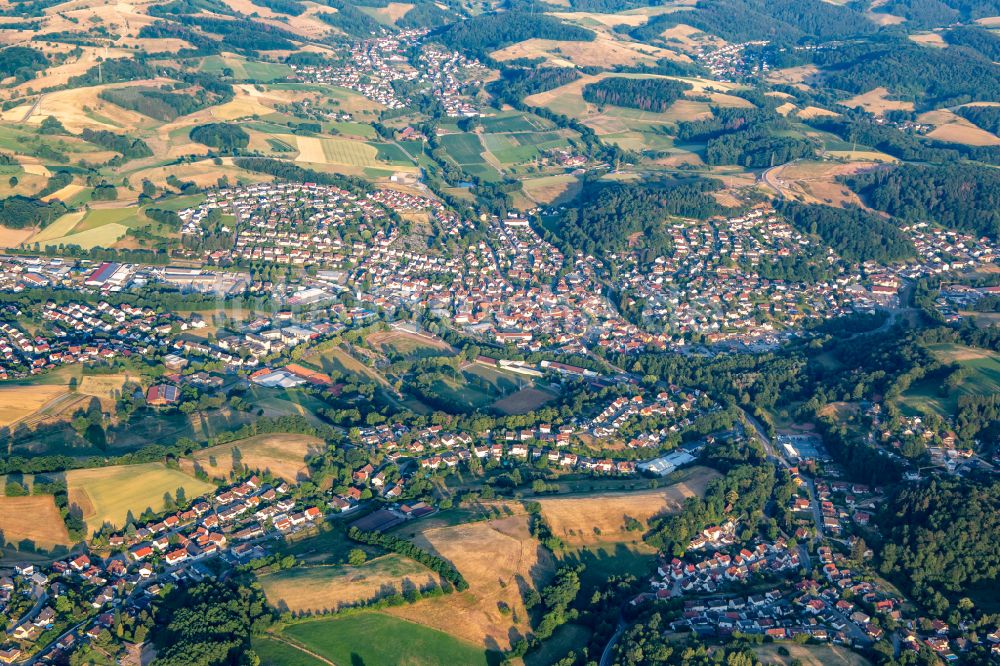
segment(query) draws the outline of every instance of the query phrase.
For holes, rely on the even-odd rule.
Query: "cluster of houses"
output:
[[[900,275],[910,278],[947,273],[953,271],[968,270],[992,263],[1000,256],[1000,246],[987,237],[977,238],[969,234],[930,225],[926,222],[920,222],[901,228],[909,237],[917,252],[919,259],[916,263],[901,268]]]
[[[937,310],[947,322],[954,323],[960,322],[964,316],[963,312],[975,310],[980,301],[986,297],[1000,297],[1000,286],[975,287],[961,284],[942,284],[938,296],[935,300],[935,306]]]
[[[783,538],[770,543],[760,542],[752,546],[744,547],[732,554],[725,552],[716,552],[706,557],[700,557],[699,553],[703,548],[695,549],[683,559],[675,557],[668,561],[662,557],[657,570],[658,578],[654,577],[651,586],[658,599],[685,594],[715,593],[728,584],[746,582],[756,576],[783,575],[787,572],[800,570],[801,566],[799,549],[789,549]],[[712,533],[722,528],[705,529],[700,538],[707,542],[728,545],[721,537],[712,538]]]
[[[630,448],[646,448],[659,447],[670,433],[677,433],[692,423],[694,419],[711,410],[721,408],[713,402],[708,409],[699,408],[698,403],[704,394],[698,389],[694,389],[689,392],[682,392],[679,387],[672,386],[670,391],[661,391],[651,400],[641,395],[619,397],[610,402],[600,413],[586,424],[586,428],[594,438],[601,439],[616,437],[627,424],[646,419],[670,420],[661,429],[651,432],[644,432],[629,439],[626,445]]]
[[[441,46],[421,44],[428,31],[424,29],[408,29],[390,35],[354,42],[341,62],[335,65],[291,65],[297,79],[307,82],[332,84],[351,89],[391,109],[404,109],[411,103],[410,99],[399,96],[397,82],[407,82],[429,93],[442,104],[447,115],[453,117],[470,117],[479,115],[479,111],[462,93],[466,86],[480,87],[488,70],[482,64],[457,52],[444,50]],[[415,49],[418,54],[411,59],[405,55]]]
[[[762,277],[757,271],[763,262],[777,262],[811,251],[819,253],[823,262],[833,265],[838,260],[832,251],[817,249],[809,238],[792,227],[769,208],[759,207],[741,216],[726,219],[674,222],[668,228],[674,249],[669,256],[658,256],[650,262],[640,262],[638,254],[615,258],[619,267],[619,286],[645,301],[644,318],[674,335],[702,334],[708,343],[733,342],[776,341],[808,319],[833,317],[876,306],[878,302],[870,290],[862,286],[860,274],[843,273],[830,280],[808,283]]]
[[[108,537],[108,551],[102,556],[95,553],[77,553],[48,565],[18,564],[13,576],[0,577],[0,610],[10,618],[11,629],[0,649],[0,663],[19,663],[30,658],[43,663],[64,663],[70,653],[114,624],[116,615],[139,613],[160,592],[165,584],[188,579],[196,581],[213,574],[202,561],[217,555],[225,565],[240,564],[267,554],[262,542],[274,536],[294,533],[325,518],[319,507],[304,505],[291,498],[287,483],[269,484],[254,476],[194,501],[187,509],[176,511],[143,525],[133,525]],[[87,599],[91,610],[85,618],[75,611],[59,611],[58,598],[72,591],[74,597]]]
[[[764,46],[770,43],[765,40],[751,41],[739,43],[724,43],[720,46],[713,38],[710,43],[698,44],[695,48],[695,57],[698,63],[704,65],[711,73],[713,79],[726,82],[738,82],[753,77],[765,75],[769,72],[770,66],[768,62],[758,57],[749,58],[746,54],[746,48]]]

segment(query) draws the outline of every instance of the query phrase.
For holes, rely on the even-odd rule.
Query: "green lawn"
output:
[[[252,648],[260,658],[263,665],[300,666],[325,666],[325,663],[294,647],[277,640],[265,637],[257,637],[252,640]]]
[[[433,629],[378,613],[362,613],[292,625],[285,629],[283,634],[337,664],[364,664],[374,666],[385,664],[406,664],[410,666],[445,666],[491,664],[499,661],[499,654],[492,653]]]
[[[1000,354],[984,349],[980,349],[952,343],[928,344],[928,350],[943,363],[956,363],[967,370],[968,374],[954,391],[943,391],[941,380],[925,380],[917,382],[904,392],[901,400],[903,406],[915,411],[933,411],[944,417],[953,415],[957,412],[959,396],[968,395],[984,396],[1000,392]]]

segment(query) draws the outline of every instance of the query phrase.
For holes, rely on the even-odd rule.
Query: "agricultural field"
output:
[[[627,542],[640,540],[641,532],[629,532],[625,526],[626,517],[634,518],[645,525],[653,517],[678,511],[687,498],[702,495],[710,482],[720,475],[713,470],[703,467],[693,467],[683,471],[682,480],[665,487],[633,492],[613,492],[575,496],[559,496],[539,499],[542,509],[542,513],[555,535],[571,546],[611,542]]]
[[[429,569],[413,560],[394,553],[390,553],[371,560],[360,566],[342,565],[296,567],[260,577],[260,582],[270,603],[282,610],[321,612],[328,611],[412,589],[421,589],[440,584],[440,578]]]
[[[497,401],[492,405],[493,409],[507,415],[526,414],[539,408],[556,397],[556,395],[548,391],[531,387],[527,387],[513,393]]]
[[[66,387],[57,385],[35,384],[26,386],[12,385],[0,385],[0,427],[8,427],[30,416],[52,401],[58,398],[66,393]]]
[[[516,635],[523,635],[528,629],[525,621],[527,614],[522,600],[528,586],[538,588],[544,585],[554,572],[554,563],[551,556],[528,531],[528,515],[521,514],[494,520],[423,529],[411,540],[421,547],[450,561],[462,574],[471,586],[467,591],[390,609],[390,614],[448,632],[457,637],[484,647],[491,644],[507,649]],[[514,611],[506,616],[499,611],[501,602]],[[517,624],[511,622],[514,614],[522,621]]]
[[[68,546],[71,542],[66,528],[52,495],[35,495],[23,497],[0,497],[0,532],[6,542],[15,544],[27,539],[36,547],[49,550],[56,546]]]
[[[958,410],[958,398],[963,395],[990,395],[1000,392],[1000,353],[951,343],[929,344],[928,349],[941,362],[947,364],[955,363],[967,370],[968,374],[954,391],[944,391],[940,381],[923,381],[917,382],[904,392],[901,401],[903,406],[918,412],[932,411],[943,417],[953,416]]]
[[[283,629],[282,636],[336,664],[406,664],[410,666],[473,666],[499,663],[499,655],[452,637],[445,633],[380,613],[373,612],[302,622]]]
[[[464,166],[478,164],[486,164],[482,154],[484,149],[477,135],[468,133],[441,135],[440,140],[442,146],[451,158],[458,164]]]
[[[326,448],[323,440],[308,435],[278,434],[259,435],[196,451],[191,457],[181,461],[183,471],[193,474],[196,467],[203,469],[210,477],[225,476],[233,469],[234,458],[253,470],[267,471],[293,484],[309,477],[309,470],[305,463],[307,457],[321,453]]]
[[[193,498],[213,490],[216,486],[198,480],[179,470],[167,468],[165,464],[157,462],[135,465],[122,465],[90,469],[70,470],[66,475],[70,504],[80,507],[89,531],[93,531],[108,523],[122,528],[129,513],[137,517],[149,507],[156,512],[163,511],[165,493],[175,495],[178,488],[183,488],[187,497]]]
[[[877,166],[878,162],[868,161],[859,161],[844,163],[825,161],[803,161],[789,163],[770,170],[765,181],[767,185],[777,188],[782,196],[799,200],[808,203],[843,207],[848,206],[865,207],[858,195],[837,180],[841,177],[862,172]]]
[[[522,183],[525,195],[537,204],[556,205],[570,201],[581,191],[581,185],[579,179],[571,174],[557,174],[555,175],[524,179]]]

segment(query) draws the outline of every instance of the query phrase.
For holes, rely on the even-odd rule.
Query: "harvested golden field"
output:
[[[814,106],[806,106],[797,113],[798,118],[808,119],[825,116],[831,116],[833,117],[841,115],[839,113],[829,110]]]
[[[148,508],[158,512],[163,510],[165,493],[175,495],[178,488],[183,486],[187,497],[194,498],[214,489],[214,485],[200,481],[179,470],[169,468],[159,462],[134,465],[124,465],[87,469],[72,470],[66,473],[69,501],[81,508],[88,530],[92,532],[107,523],[119,527],[124,526],[126,518],[129,513],[137,517]]]
[[[343,607],[416,588],[420,589],[440,584],[440,577],[422,564],[398,554],[391,553],[371,560],[360,566],[340,565],[297,567],[261,577],[260,582],[269,602],[281,610],[322,612],[336,610]]]
[[[66,387],[58,385],[45,385],[40,384],[27,386],[15,385],[6,385],[0,386],[0,427],[8,426],[29,416],[60,396],[66,393]]]
[[[381,21],[393,25],[402,18],[415,6],[410,3],[390,2],[384,7],[372,8],[371,13],[375,15]]]
[[[947,44],[940,33],[932,32],[925,33],[909,34],[909,39],[919,44],[932,47],[943,48],[947,46]]]
[[[628,41],[619,40],[604,34],[599,33],[594,41],[584,42],[531,39],[508,46],[493,53],[493,57],[501,61],[523,58],[545,58],[551,65],[562,66],[596,66],[607,67],[617,65],[633,65],[643,63],[652,64],[661,59],[690,61],[687,57],[670,50]]]
[[[84,128],[118,131],[125,130],[133,131],[154,126],[156,122],[144,115],[120,107],[100,98],[98,95],[103,89],[139,86],[153,86],[167,80],[148,80],[55,91],[44,95],[38,109],[29,120],[29,124],[38,125],[48,116],[55,116],[71,132],[78,133]]]
[[[648,16],[639,15],[635,14],[631,15],[621,14],[608,14],[592,12],[552,12],[552,15],[560,19],[574,23],[578,23],[585,26],[595,25],[599,25],[607,27],[613,27],[619,25],[626,25],[634,27],[645,24],[649,20]]]
[[[917,117],[918,122],[934,125],[935,129],[929,132],[927,136],[942,141],[975,146],[1000,145],[1000,137],[975,125],[967,120],[949,110],[941,109],[922,114]]]
[[[613,541],[629,541],[639,538],[639,533],[626,531],[624,524],[626,517],[632,517],[646,524],[652,517],[674,512],[680,509],[687,498],[702,495],[710,482],[719,476],[718,472],[704,467],[692,467],[687,470],[684,480],[662,488],[632,492],[618,492],[576,496],[550,497],[538,500],[542,506],[542,514],[551,527],[553,534],[569,545],[574,546]]]
[[[205,470],[210,477],[219,476],[226,476],[233,467],[234,449],[236,458],[251,469],[264,471],[268,470],[273,474],[291,483],[296,483],[309,477],[309,471],[305,463],[307,456],[321,454],[325,449],[325,443],[319,438],[305,435],[277,433],[256,436],[200,450],[194,453],[192,457],[183,459],[180,464],[183,470],[193,474],[196,464]]]
[[[767,77],[769,82],[789,85],[804,89],[816,83],[820,75],[819,70],[815,65],[803,65],[784,69],[772,70]]]
[[[66,527],[51,495],[37,495],[24,497],[0,497],[0,529],[6,542],[15,544],[23,540],[28,539],[40,548],[49,549],[58,545],[69,545],[70,541]]]
[[[798,109],[792,102],[786,102],[775,108],[775,111],[780,114],[786,116]]]
[[[879,87],[872,90],[841,101],[846,106],[854,108],[860,107],[867,111],[876,115],[881,115],[889,111],[897,110],[912,111],[914,107],[913,103],[908,101],[895,100],[889,99],[890,92],[884,87]]]
[[[124,384],[128,381],[137,383],[142,379],[138,376],[125,373],[103,375],[84,375],[78,385],[77,392],[83,394],[100,398],[104,400],[117,399]]]
[[[529,587],[537,588],[545,584],[555,570],[551,555],[529,533],[528,516],[523,514],[495,520],[424,530],[413,539],[414,543],[450,561],[465,577],[471,587],[467,591],[390,609],[385,612],[432,627],[483,646],[493,643],[506,650],[514,640],[528,631],[523,598]],[[514,611],[508,616],[500,612],[501,602]],[[521,620],[513,624],[514,613]]]
[[[7,227],[0,227],[0,248],[5,249],[17,247],[27,240],[34,232],[32,228],[19,229],[15,229]]]
[[[65,85],[71,77],[79,76],[97,64],[99,58],[116,58],[130,55],[128,51],[124,49],[114,48],[106,50],[98,47],[72,44],[56,44],[52,46],[46,45],[45,50],[49,52],[67,52],[79,47],[83,52],[78,56],[72,56],[61,64],[47,69],[39,73],[38,77],[28,80],[12,88],[19,94],[23,94],[30,88],[37,91],[46,88]],[[71,25],[68,21],[64,21],[67,25]]]

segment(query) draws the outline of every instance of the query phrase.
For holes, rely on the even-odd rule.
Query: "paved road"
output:
[[[609,640],[609,641],[601,655],[600,666],[610,666],[611,662],[611,656],[614,645],[620,638],[627,626],[623,616],[620,614],[618,624],[615,632]]]

